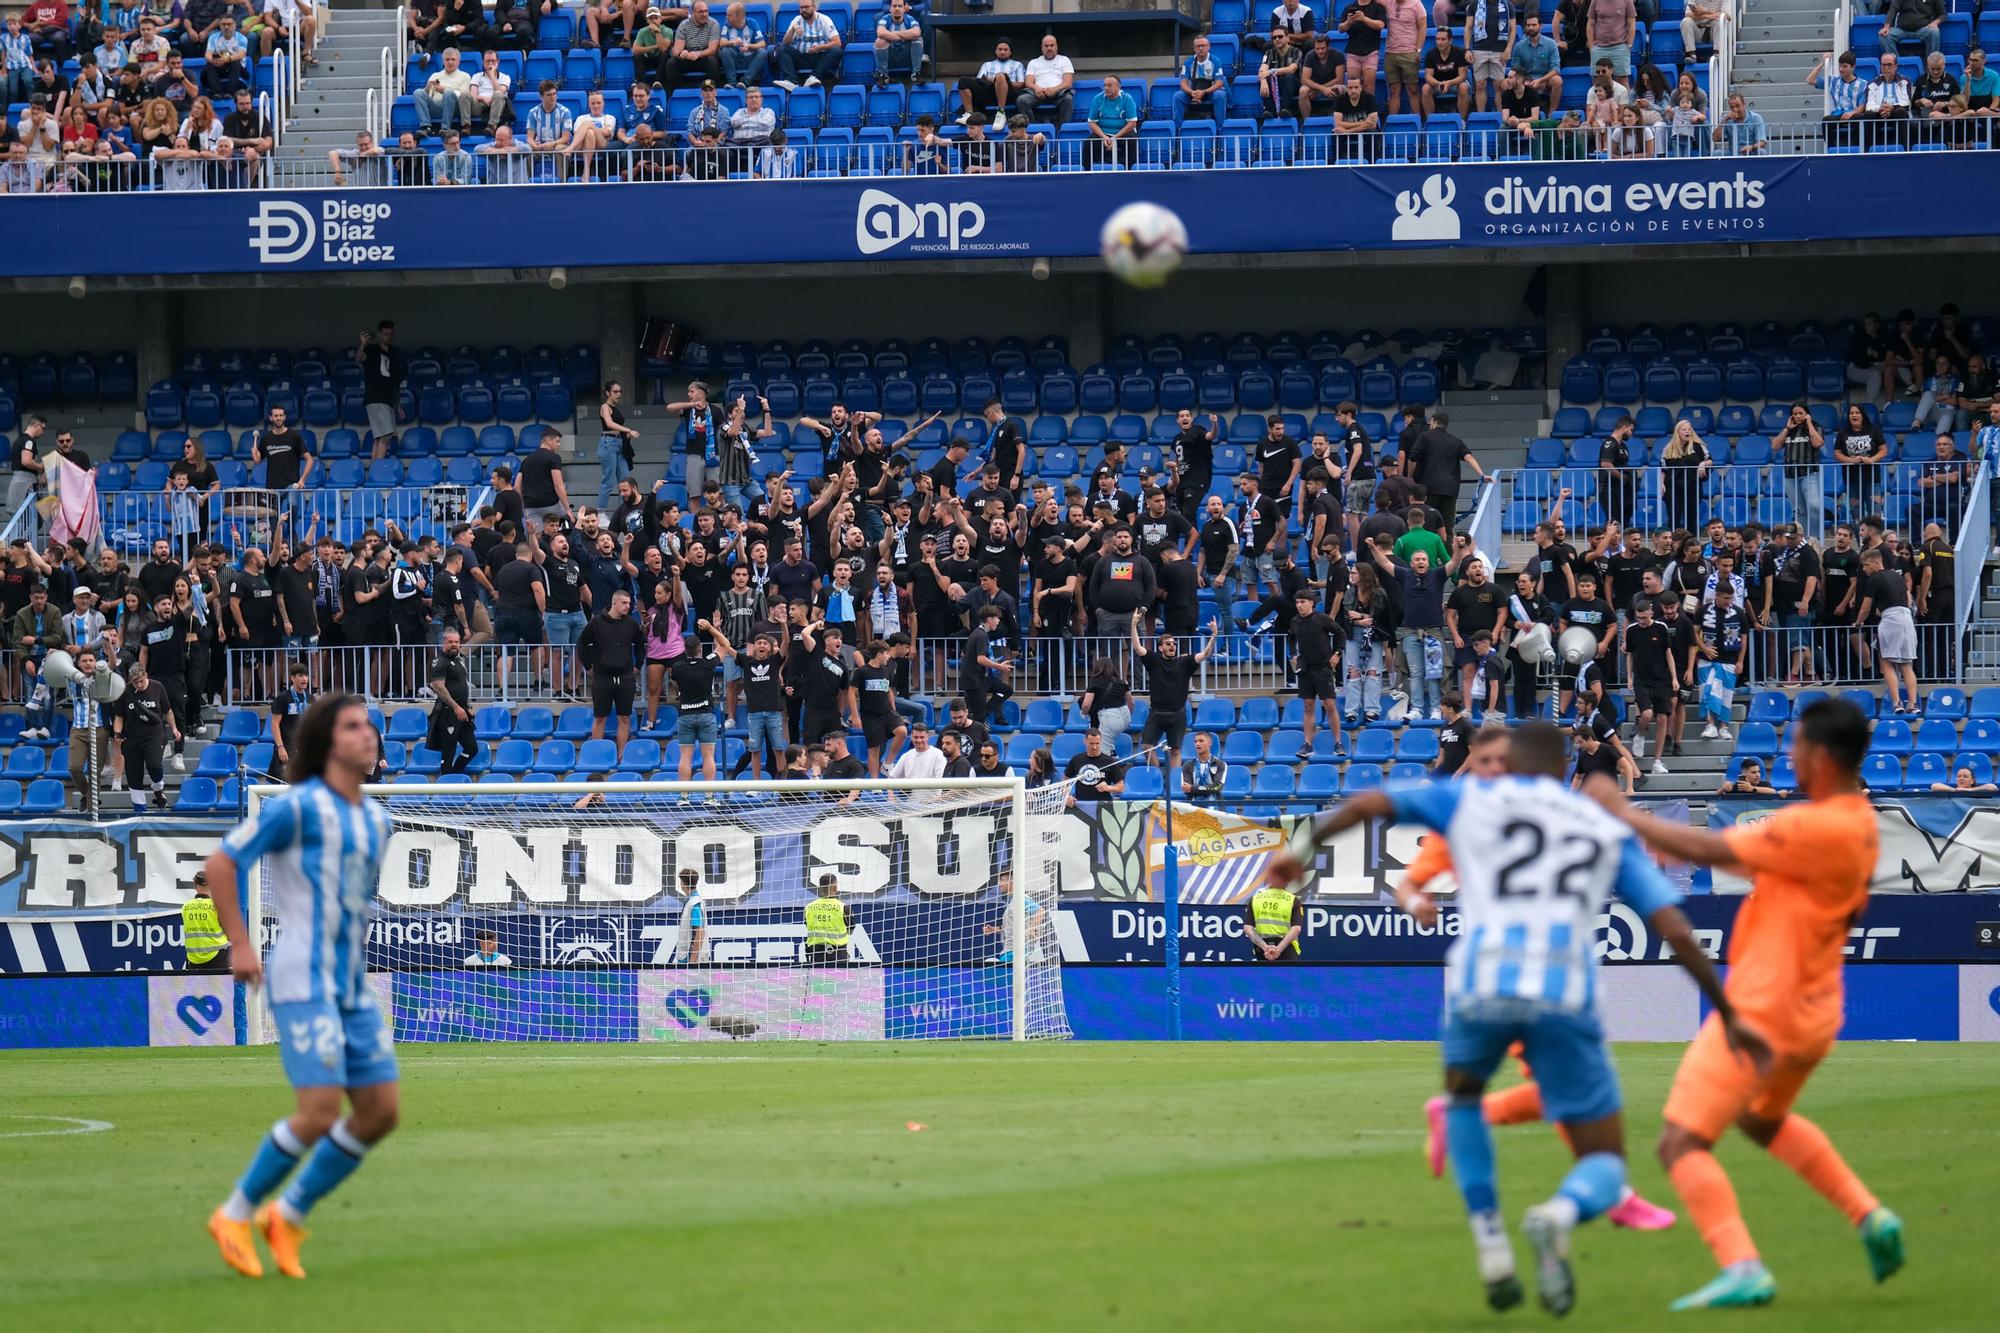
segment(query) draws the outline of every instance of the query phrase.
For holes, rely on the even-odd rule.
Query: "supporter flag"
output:
[[[1713,717],[1726,722],[1730,718],[1737,679],[1736,669],[1717,663],[1712,663],[1703,668],[1700,690],[1700,711],[1704,716]]]
[[[45,456],[46,475],[51,485],[51,495],[44,503],[51,507],[48,516],[52,538],[65,543],[73,538],[80,538],[93,548],[101,540],[101,524],[95,471],[82,469],[56,451]]]

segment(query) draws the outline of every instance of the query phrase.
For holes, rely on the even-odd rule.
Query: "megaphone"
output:
[[[1563,633],[1558,642],[1558,651],[1566,666],[1575,667],[1596,656],[1599,643],[1598,637],[1589,629],[1581,626],[1574,626]]]
[[[52,689],[59,690],[71,686],[85,675],[78,667],[71,653],[60,648],[47,652],[42,665],[42,673]],[[107,661],[100,659],[87,687],[87,692],[91,698],[105,703],[116,702],[125,691],[126,682]]]

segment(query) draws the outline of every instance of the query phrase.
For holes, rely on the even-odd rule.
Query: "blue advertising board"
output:
[[[1938,158],[1925,154],[1713,158],[1609,163],[1450,163],[1365,167],[1292,167],[1231,171],[823,179],[647,185],[507,186],[312,191],[79,194],[0,199],[5,274],[13,276],[129,276],[129,237],[147,236],[149,272],[294,274],[362,271],[1008,259],[1092,256],[1101,219],[1133,198],[1151,198],[1181,213],[1196,254],[1776,242],[1866,238],[1988,235],[2000,210],[2000,153],[1952,155],[1952,209],[1911,208],[1935,189]],[[576,221],[610,211],[622,221],[576,246]],[[507,219],[466,245],[465,219],[486,214]],[[662,246],[668,234],[691,243]]]

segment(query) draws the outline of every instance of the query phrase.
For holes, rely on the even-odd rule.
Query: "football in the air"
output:
[[[1180,217],[1168,208],[1149,202],[1135,202],[1121,207],[1107,218],[1100,234],[1100,247],[1106,265],[1115,276],[1137,288],[1153,288],[1162,285],[1180,265],[1190,245],[1186,229]]]

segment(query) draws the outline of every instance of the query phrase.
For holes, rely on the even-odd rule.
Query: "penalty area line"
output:
[[[7,1113],[0,1113],[0,1126],[18,1122],[59,1125],[64,1127],[19,1130],[0,1128],[0,1139],[78,1135],[111,1131],[114,1127],[112,1122],[77,1117]]]

